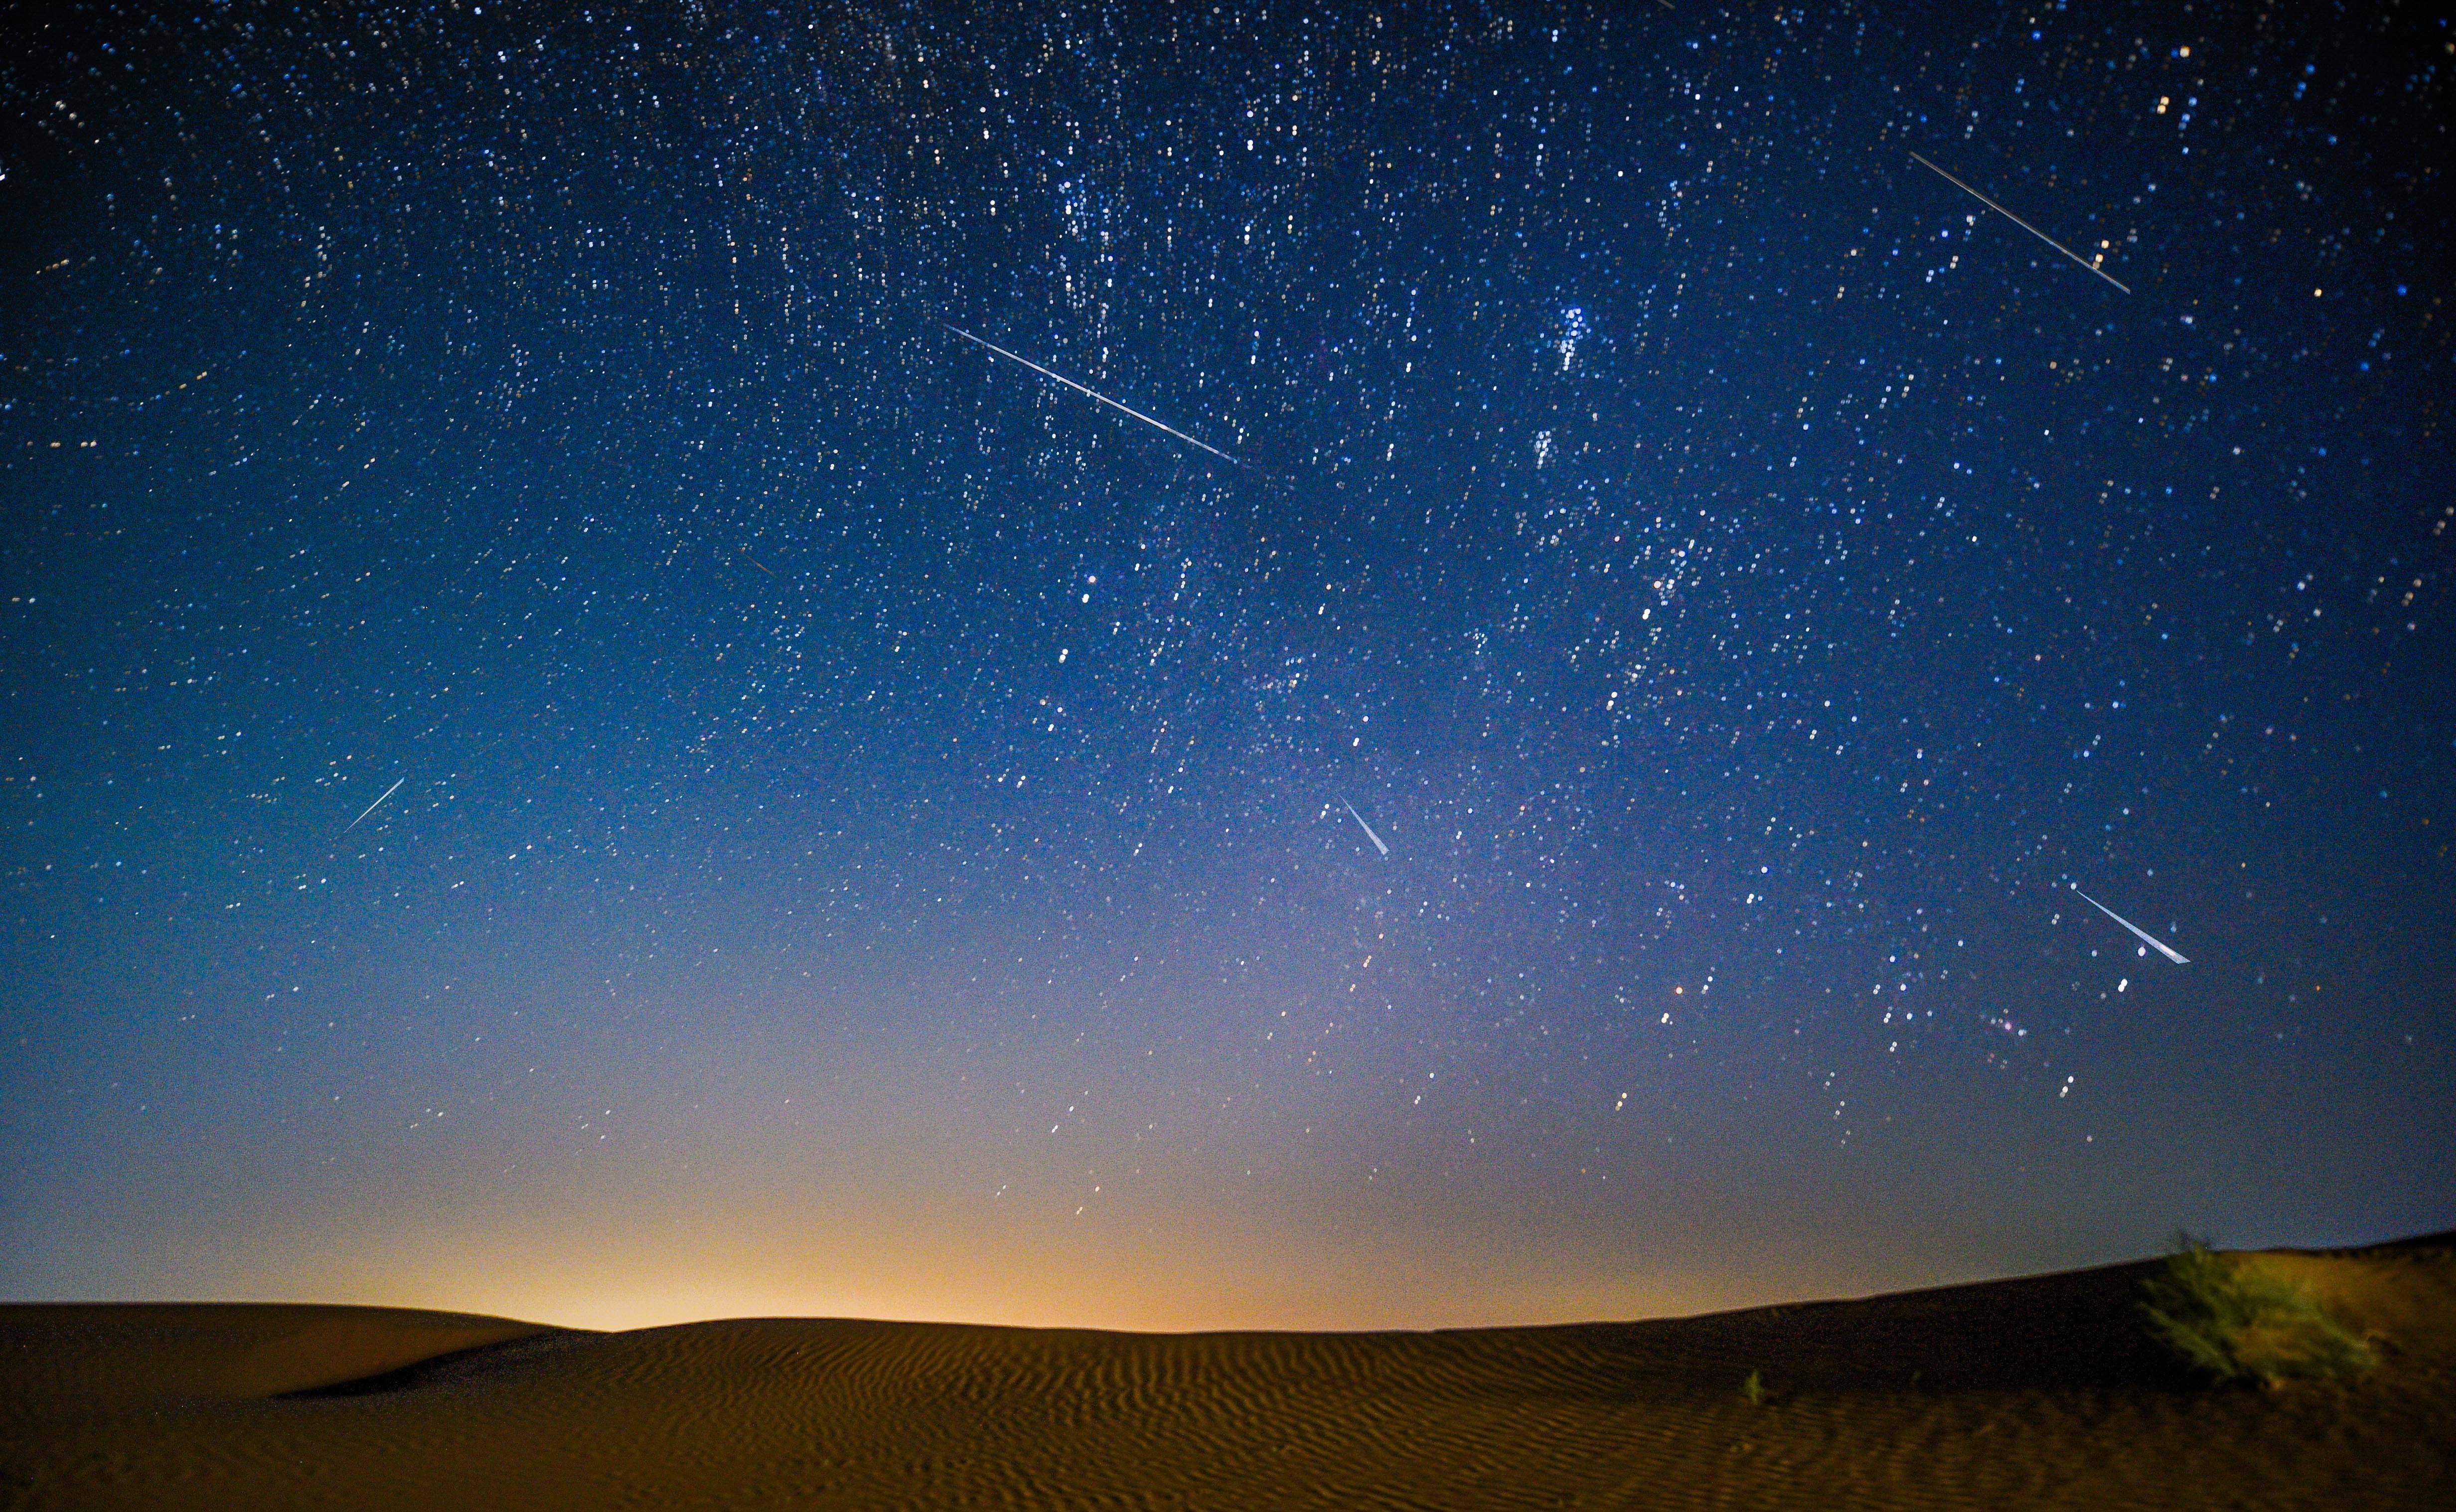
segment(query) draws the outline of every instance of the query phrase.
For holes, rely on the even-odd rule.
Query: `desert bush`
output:
[[[2305,1284],[2276,1270],[2257,1257],[2221,1254],[2188,1236],[2144,1284],[2143,1312],[2153,1334],[2189,1363],[2223,1380],[2250,1379],[2273,1386],[2291,1379],[2337,1377],[2368,1370],[2376,1361],[2370,1346],[2326,1313]]]

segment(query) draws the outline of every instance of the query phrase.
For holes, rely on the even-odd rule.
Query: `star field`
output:
[[[2446,107],[2456,31],[2420,7],[2342,13],[2252,6],[1252,8],[1068,2],[1029,8],[428,5],[388,10],[83,6],[5,24],[0,419],[6,1084],[0,1286],[14,1297],[276,1296],[442,1305],[596,1323],[771,1310],[1141,1326],[1453,1324],[1666,1311],[2125,1257],[2183,1224],[2238,1243],[2375,1240],[2451,1219],[2451,643]],[[1002,347],[1234,459],[1211,454],[950,333]],[[2073,894],[2075,884],[2191,960],[2174,967]],[[2021,217],[2120,289],[1913,159],[1915,152]]]

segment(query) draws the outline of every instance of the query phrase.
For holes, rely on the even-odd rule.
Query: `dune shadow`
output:
[[[2139,1310],[2146,1264],[2133,1263],[2082,1272],[1977,1283],[1856,1300],[1794,1304],[1629,1327],[1629,1341],[1655,1370],[1715,1379],[1752,1368],[1779,1376],[1790,1388],[1827,1392],[2079,1389],[2187,1390],[2196,1384],[2188,1369],[2153,1338]]]
[[[566,1330],[551,1330],[544,1333],[523,1335],[450,1351],[369,1375],[275,1394],[270,1400],[288,1401],[345,1400],[400,1394],[435,1384],[447,1378],[464,1378],[472,1368],[537,1352],[540,1344],[551,1345],[588,1336]]]

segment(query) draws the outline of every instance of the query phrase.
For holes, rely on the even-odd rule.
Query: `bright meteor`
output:
[[[342,833],[346,833],[386,801],[406,781],[405,777],[398,780],[344,828]]]
[[[1203,451],[1240,466],[1246,465],[1242,460],[1143,413],[1109,398],[1073,379],[951,324],[941,322],[947,330],[997,355],[1012,360]]]
[[[2076,883],[2071,889],[2079,896],[2158,951],[2172,963],[2179,965],[2189,964],[2187,958],[2080,890]]]
[[[1381,855],[1387,857],[1389,848],[1351,805],[1342,799],[1342,804],[1355,821],[1376,847]]]
[[[2092,273],[2128,295],[2132,290],[2100,269],[2096,263],[2082,257],[1996,202],[1915,152],[1911,152],[1910,156],[2030,233]]]

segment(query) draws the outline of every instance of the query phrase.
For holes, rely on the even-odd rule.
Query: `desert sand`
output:
[[[2203,1383],[2146,1338],[2135,1307],[2146,1263],[1844,1301],[1766,1308],[1678,1320],[1412,1334],[1143,1335],[842,1320],[752,1318],[601,1335],[464,1316],[338,1306],[51,1304],[0,1307],[0,1506],[132,1509],[1115,1507],[1118,1508],[2420,1507],[2456,1488],[2456,1234],[2356,1251],[2271,1253],[2379,1348],[2380,1365],[2361,1378],[2268,1389]],[[1753,1371],[1768,1394],[1753,1404],[1741,1388]]]

